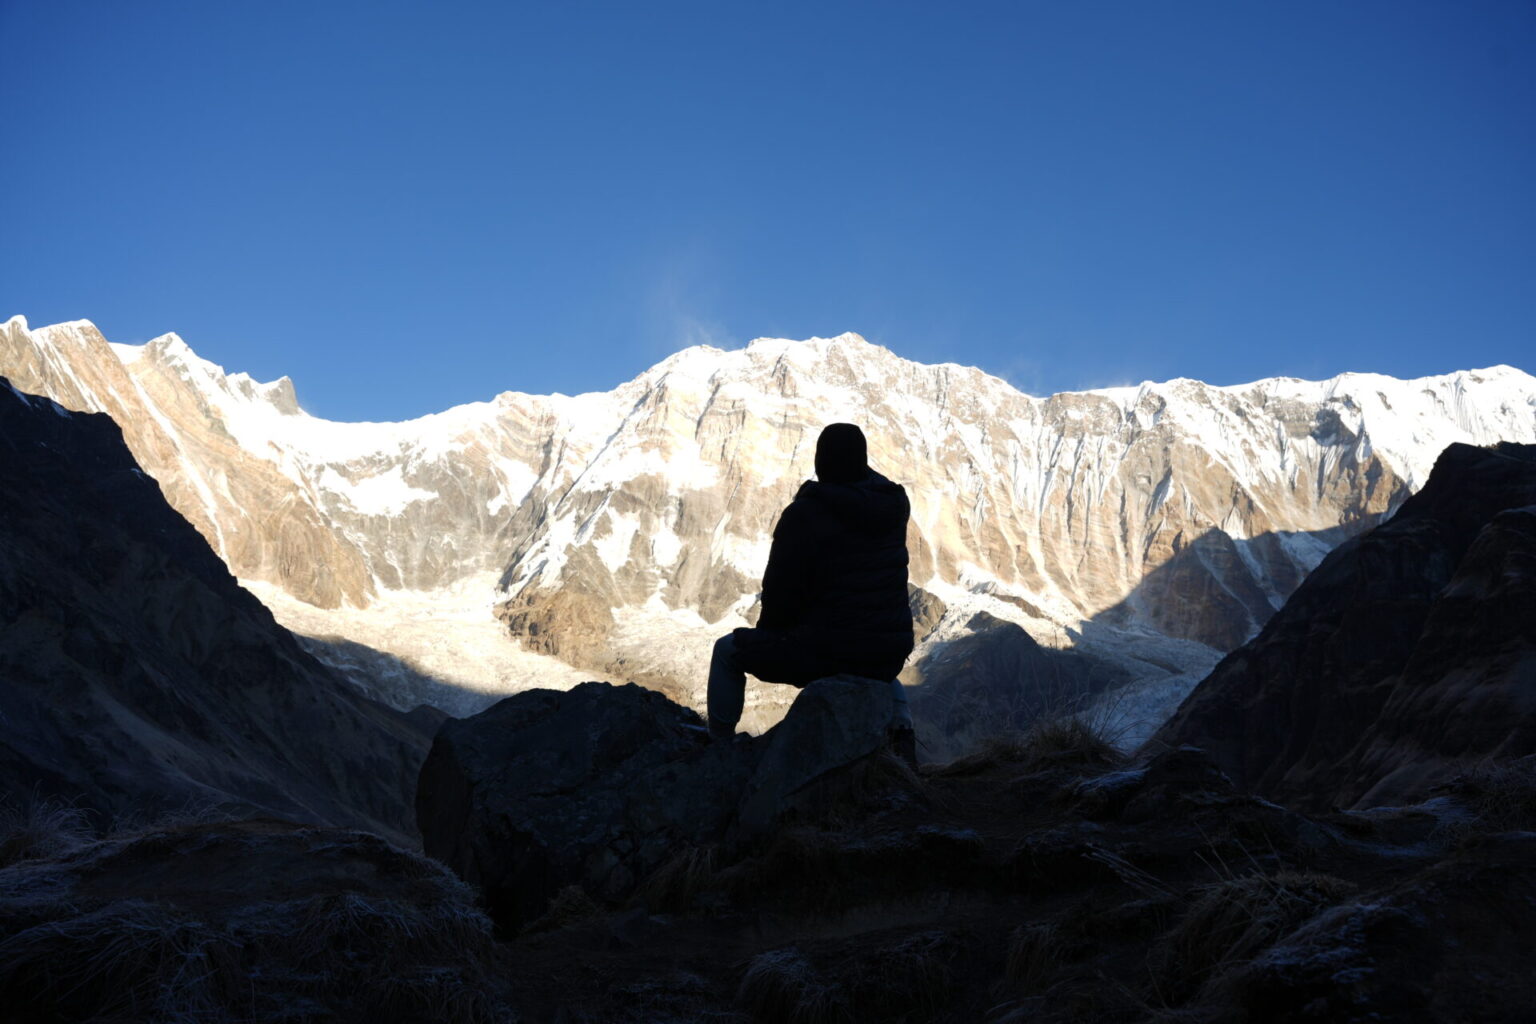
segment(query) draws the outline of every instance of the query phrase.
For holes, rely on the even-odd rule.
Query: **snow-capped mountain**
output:
[[[1536,441],[1536,378],[1507,366],[1408,381],[1353,373],[1318,383],[1281,378],[1225,388],[1184,380],[1033,398],[974,368],[911,363],[852,334],[800,342],[765,338],[735,352],[690,347],[608,393],[542,396],[512,393],[401,424],[337,424],[304,414],[286,377],[267,385],[201,360],[174,334],[137,347],[112,345],[83,320],[32,331],[17,317],[0,331],[0,373],[71,408],[111,413],[138,459],[239,575],[296,631],[342,637],[384,653],[364,674],[402,669],[490,693],[593,675],[643,680],[698,702],[709,642],[750,619],[775,517],[811,470],[815,437],[827,421],[859,422],[869,437],[872,464],[907,487],[913,502],[911,577],[929,634],[909,671],[936,689],[945,645],[969,633],[979,614],[1022,625],[1039,643],[1104,658],[1175,700],[1226,651],[1247,640],[1334,543],[1373,524],[1416,488],[1449,442]]]

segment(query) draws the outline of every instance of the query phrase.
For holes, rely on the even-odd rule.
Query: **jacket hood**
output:
[[[872,470],[863,479],[848,483],[829,483],[813,480],[806,481],[797,492],[796,499],[815,501],[847,525],[862,532],[877,533],[896,528],[903,528],[910,513],[910,503],[904,488]]]

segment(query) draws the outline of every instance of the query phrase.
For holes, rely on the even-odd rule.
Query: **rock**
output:
[[[800,807],[796,798],[821,779],[883,747],[891,714],[890,684],[840,675],[808,684],[782,723],[760,738],[713,744],[697,714],[648,689],[588,681],[567,692],[536,690],[510,697],[474,717],[444,723],[422,768],[416,807],[425,850],[481,890],[493,918],[512,931],[540,917],[558,891],[573,884],[603,901],[622,900],[672,859],[709,846],[751,844]]]
[[[686,844],[703,845],[725,834],[748,774],[751,745],[713,745],[697,714],[639,686],[587,682],[565,692],[535,690],[515,695],[468,719],[445,722],[422,768],[415,807],[425,850],[482,891],[488,909],[501,925],[516,929],[541,915],[556,892],[575,883],[597,898],[620,899]]]
[[[765,747],[743,795],[737,819],[737,839],[748,842],[765,834],[781,817],[795,809],[795,796],[825,775],[884,748],[893,712],[890,682],[848,675],[840,675],[808,683],[783,720],[763,737]]]
[[[1486,449],[1457,444],[1444,450],[1428,481],[1388,522],[1330,553],[1256,638],[1223,659],[1150,742],[1172,745],[1191,744],[1207,749],[1239,787],[1315,807],[1354,802],[1384,777],[1401,773],[1381,797],[1420,794],[1459,758],[1530,753],[1536,734],[1526,725],[1535,684],[1530,623],[1529,540],[1523,512],[1503,517],[1481,543],[1474,543],[1500,512],[1536,504],[1536,446],[1505,444]],[[1427,771],[1413,763],[1431,751],[1440,767]]]

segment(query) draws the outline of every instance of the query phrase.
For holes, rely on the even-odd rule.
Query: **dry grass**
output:
[[[1029,996],[1043,992],[1061,971],[1064,946],[1054,922],[1048,921],[1019,927],[1011,934],[1005,962],[1004,979],[1007,986],[1020,995]]]
[[[879,1021],[889,1024],[914,1024],[936,1020],[953,998],[954,974],[952,964],[960,952],[956,939],[945,931],[927,930],[889,942],[867,946],[861,945],[820,969],[795,946],[761,953],[750,961],[739,988],[737,1000],[756,1020],[808,1024]]]
[[[29,800],[0,802],[0,868],[34,859],[62,857],[81,849],[95,840],[95,833],[85,812],[60,800],[34,798]]]
[[[1352,884],[1328,875],[1285,871],[1271,876],[1256,874],[1225,879],[1198,889],[1196,899],[1180,921],[1160,940],[1148,963],[1156,996],[1166,1005],[1178,1005],[1198,995],[1213,979],[1249,960],[1322,909],[1347,899],[1355,890]]]
[[[838,988],[822,977],[798,949],[788,947],[759,954],[748,964],[737,993],[737,1002],[756,1020],[781,1024],[840,1024],[854,1020]]]
[[[782,902],[799,910],[815,913],[834,913],[857,901],[854,891],[857,879],[850,876],[846,834],[803,826],[795,826],[779,831],[761,854],[731,866],[718,874],[718,882],[733,902],[752,904],[770,893],[781,895]]]
[[[1460,798],[1470,812],[1470,820],[1442,825],[1438,833],[1450,843],[1463,843],[1479,836],[1511,831],[1536,829],[1536,755],[1515,760],[1482,765],[1454,780],[1446,789]]]
[[[645,880],[638,889],[635,901],[652,909],[668,911],[686,911],[692,907],[697,897],[716,882],[718,850],[714,844],[699,846],[685,844]]]
[[[563,928],[593,920],[603,915],[605,909],[579,884],[571,884],[560,889],[552,898],[543,915],[529,925],[529,932],[538,932]]]
[[[1124,765],[1126,758],[1092,722],[1073,716],[1040,721],[1025,730],[995,734],[981,741],[976,749],[949,763],[930,770],[936,776],[953,776],[973,774],[999,766],[1015,766],[1027,774],[1053,768],[1064,768],[1084,773],[1108,771]]]
[[[941,930],[928,930],[846,957],[832,972],[839,989],[846,993],[854,1018],[859,1021],[926,1022],[934,1020],[954,996],[954,962],[959,954],[959,946],[952,936]]]
[[[833,825],[843,825],[867,819],[871,813],[903,806],[927,806],[931,800],[922,779],[904,762],[888,750],[879,750],[817,780],[793,796],[794,813],[799,819]]]

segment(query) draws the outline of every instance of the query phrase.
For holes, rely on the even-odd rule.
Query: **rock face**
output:
[[[836,676],[807,685],[782,723],[760,738],[713,744],[697,714],[648,689],[589,681],[565,692],[534,690],[508,698],[476,716],[443,724],[422,769],[415,806],[425,851],[482,891],[487,907],[499,924],[514,930],[539,917],[559,890],[572,884],[603,900],[619,901],[671,862],[715,845],[752,843],[797,809],[797,799],[830,772],[866,757],[883,747],[891,714],[889,683]]]
[[[1481,761],[1501,762],[1536,753],[1536,504],[1499,513],[1482,530],[1435,601],[1403,670],[1394,680],[1380,714],[1345,761],[1348,774],[1339,801],[1367,806],[1403,802],[1422,796],[1432,786]]]
[[[1423,795],[1432,783],[1490,756],[1513,757],[1536,752],[1530,710],[1536,703],[1536,636],[1533,632],[1533,560],[1536,556],[1530,505],[1536,505],[1536,446],[1507,444],[1485,449],[1453,444],[1439,459],[1427,483],[1385,524],[1335,550],[1310,576],[1258,636],[1223,660],[1154,737],[1160,743],[1205,746],[1240,785],[1270,796],[1306,804],[1378,804]]]
[[[913,496],[912,582],[944,607],[929,648],[962,639],[977,612],[1019,624],[1047,647],[1075,646],[1144,682],[1197,678],[1218,654],[1250,637],[1335,542],[1370,527],[1422,482],[1435,455],[1449,442],[1536,441],[1536,379],[1506,366],[1409,381],[1356,373],[1321,382],[1278,379],[1225,388],[1187,380],[1033,398],[974,368],[913,364],[852,334],[803,342],[760,340],[740,351],[688,348],[606,394],[538,396],[510,393],[403,424],[338,424],[303,414],[286,379],[264,385],[201,360],[174,334],[138,347],[110,345],[84,321],[30,331],[18,317],[0,329],[0,371],[72,408],[107,412],[120,421],[137,457],[240,577],[264,581],[317,606],[368,605],[392,616],[391,595],[496,576],[500,619],[516,642],[563,665],[654,685],[698,706],[710,644],[726,630],[751,622],[773,521],[811,469],[815,436],[829,419],[859,420],[878,467]],[[784,702],[768,690],[751,690],[747,712],[769,721]],[[472,665],[457,682],[485,692],[504,684]],[[369,644],[338,625],[318,630]],[[384,644],[412,632],[381,628]],[[507,689],[538,681],[533,667]]]
[[[45,398],[24,395],[0,379],[0,679],[0,789],[64,798],[107,820],[125,814],[149,817],[193,804],[371,829],[410,843],[409,799],[428,735],[404,715],[369,700],[306,654],[262,605],[240,587],[198,532],[165,503],[158,486],[136,466],[112,420],[105,416],[71,413]]]

